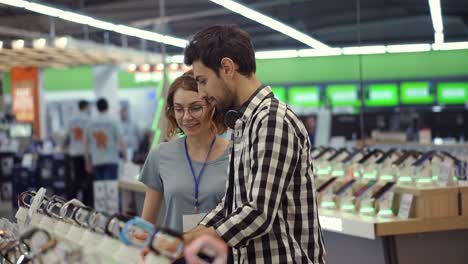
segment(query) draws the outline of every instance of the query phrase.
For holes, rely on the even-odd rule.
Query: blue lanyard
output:
[[[216,135],[215,137],[212,141],[206,157],[204,162],[197,177],[195,173],[195,171],[193,167],[192,161],[188,152],[187,142],[187,138],[185,136],[185,140],[184,143],[186,156],[194,181],[194,185],[195,205],[195,212],[198,213],[199,207],[199,199],[198,201],[199,193],[199,182],[202,175],[207,162],[208,158],[216,140]]]

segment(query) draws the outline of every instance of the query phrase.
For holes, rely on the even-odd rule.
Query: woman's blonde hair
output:
[[[177,134],[183,135],[184,134],[178,125],[174,115],[173,104],[174,106],[174,96],[177,90],[182,89],[188,91],[192,91],[198,93],[198,90],[196,80],[194,79],[194,75],[193,70],[189,70],[182,75],[175,79],[173,83],[170,85],[167,97],[166,102],[165,114],[168,122],[166,133],[167,137],[171,137]],[[222,134],[226,131],[226,127],[224,123],[224,116],[215,110],[211,117],[211,127],[212,131],[216,134]]]

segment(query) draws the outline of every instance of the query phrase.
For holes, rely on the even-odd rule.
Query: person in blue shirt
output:
[[[96,105],[99,113],[97,118],[93,119],[87,127],[86,132],[87,168],[88,172],[93,173],[95,180],[118,180],[118,174],[119,154],[121,153],[125,161],[126,157],[126,148],[122,136],[121,129],[117,121],[110,117],[108,113],[108,103],[106,99],[102,98],[97,101]]]
[[[78,113],[70,119],[68,126],[67,145],[68,153],[70,157],[72,168],[72,172],[67,182],[67,198],[70,199],[77,198],[80,191],[82,194],[82,199],[85,204],[91,206],[93,201],[92,190],[93,189],[92,182],[92,178],[86,170],[86,164],[84,155],[85,133],[87,126],[90,122],[89,103],[85,100],[80,100],[78,103],[79,113]]]

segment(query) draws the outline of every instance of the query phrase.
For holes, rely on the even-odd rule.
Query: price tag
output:
[[[404,219],[408,219],[410,214],[411,209],[413,200],[413,196],[412,194],[404,193],[402,197],[400,203],[398,215],[399,217]]]

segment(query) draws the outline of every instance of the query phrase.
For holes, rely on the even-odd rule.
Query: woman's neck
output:
[[[203,134],[195,136],[187,136],[186,140],[187,142],[188,149],[190,153],[204,153],[206,154],[209,150],[212,142],[216,134],[212,133],[207,134]]]

